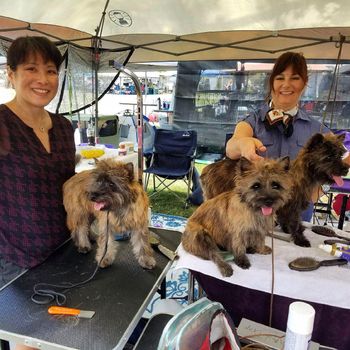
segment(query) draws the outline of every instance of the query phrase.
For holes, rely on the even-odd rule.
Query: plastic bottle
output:
[[[306,303],[302,302],[294,302],[289,305],[289,309],[286,334],[284,346],[284,350],[305,350],[309,349],[313,328],[315,313],[315,309],[310,305]]]
[[[88,145],[93,146],[95,145],[95,132],[93,124],[89,123],[88,125],[87,132]]]
[[[74,137],[75,145],[78,146],[81,144],[81,135],[79,127],[77,127],[74,132]]]
[[[343,258],[341,259],[345,259],[348,261],[350,261],[350,249],[346,249],[341,247],[337,247],[337,245],[336,244],[330,245],[321,244],[320,243],[319,248],[327,252],[336,257]]]

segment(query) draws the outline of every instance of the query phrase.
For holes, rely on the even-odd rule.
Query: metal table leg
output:
[[[345,218],[346,206],[347,208],[348,195],[344,195],[342,199],[342,202],[340,215],[338,223],[338,229],[343,229],[343,226]]]

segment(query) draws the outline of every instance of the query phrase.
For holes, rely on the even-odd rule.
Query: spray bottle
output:
[[[289,309],[286,334],[284,346],[284,350],[305,350],[309,349],[309,345],[311,341],[311,336],[312,334],[315,315],[315,309],[310,305],[306,303],[297,301],[290,304]]]

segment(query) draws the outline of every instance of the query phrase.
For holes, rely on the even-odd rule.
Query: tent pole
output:
[[[102,34],[104,22],[105,17],[107,8],[109,3],[109,0],[107,0],[105,4],[101,19],[99,24],[95,31],[96,35],[93,39],[93,65],[95,81],[95,115],[94,119],[95,125],[95,143],[99,143],[98,136],[98,74],[100,59],[100,51]]]
[[[134,82],[137,95],[137,124],[138,146],[138,180],[141,185],[143,181],[143,109],[142,92],[141,85],[137,76],[130,70],[124,67],[123,65],[116,61],[114,61],[113,66],[118,70],[129,76],[132,80]]]

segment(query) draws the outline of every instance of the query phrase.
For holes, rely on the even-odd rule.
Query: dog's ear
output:
[[[129,179],[130,179],[130,181],[134,180],[134,166],[132,162],[130,162],[125,164],[125,169],[127,170]]]
[[[290,160],[289,156],[284,156],[286,157],[281,158],[279,161],[286,172],[287,171],[290,169]]]
[[[324,139],[324,136],[322,134],[318,133],[316,133],[310,138],[306,144],[305,148],[308,150],[312,150],[319,146],[319,145],[323,143]]]
[[[239,161],[239,168],[241,172],[242,173],[248,171],[252,166],[252,162],[246,158],[245,157],[241,157]]]
[[[100,162],[101,161],[96,158],[93,158],[95,163],[96,164]]]
[[[344,133],[337,135],[337,139],[342,142],[346,139],[345,138],[346,134]]]

